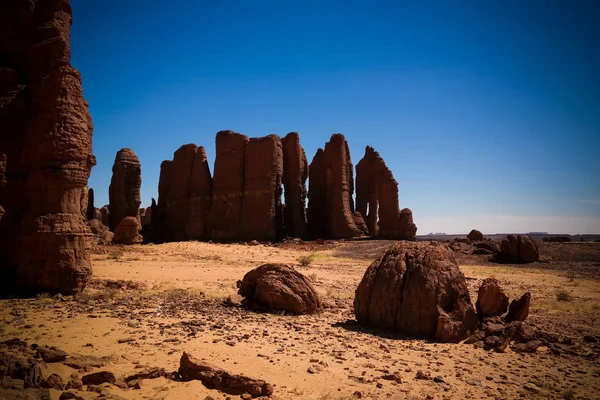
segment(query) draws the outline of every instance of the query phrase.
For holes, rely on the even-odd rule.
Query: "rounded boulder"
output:
[[[395,244],[377,258],[368,268],[355,293],[354,308],[357,321],[363,325],[401,333],[409,336],[431,338],[444,342],[457,342],[467,337],[477,322],[477,316],[470,298],[464,275],[460,270],[451,249],[441,243],[431,242],[412,242],[405,241]]]
[[[248,272],[238,284],[238,293],[245,298],[244,303],[249,306],[259,306],[267,309],[287,312],[295,314],[307,314],[316,312],[322,309],[322,303],[317,293],[308,278],[290,266],[282,264],[265,264]]]

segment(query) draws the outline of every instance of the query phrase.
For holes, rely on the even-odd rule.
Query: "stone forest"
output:
[[[598,329],[598,246],[563,243],[572,239],[539,241],[525,234],[488,237],[475,229],[463,237],[441,240],[418,237],[411,209],[400,207],[398,182],[378,152],[368,145],[361,160],[354,166],[347,141],[341,133],[334,133],[309,163],[298,132],[253,138],[226,129],[215,134],[216,156],[212,170],[204,147],[185,143],[161,164],[157,199],[141,208],[142,165],[133,149],[123,148],[116,153],[109,188],[88,188],[88,179],[96,161],[92,149],[93,122],[83,95],[81,74],[70,64],[71,7],[68,0],[2,0],[0,6],[0,292],[3,298],[0,308],[0,399],[174,398],[289,398],[334,399],[359,398],[599,398],[600,336]],[[554,290],[571,282],[581,282],[578,309],[554,308]],[[95,204],[95,191],[108,191],[109,205]],[[569,276],[560,271],[569,262]]]

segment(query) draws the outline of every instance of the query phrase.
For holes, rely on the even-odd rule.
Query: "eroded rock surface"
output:
[[[535,239],[525,235],[507,235],[502,241],[500,247],[500,252],[495,257],[495,261],[505,263],[531,263],[537,261],[539,258],[539,249]]]
[[[326,144],[324,150],[318,150],[309,168],[309,194],[308,215],[309,231],[313,237],[324,238],[348,238],[361,236],[360,230],[356,227],[352,214],[355,210],[352,196],[354,191],[353,167],[347,142],[342,134],[334,134]]]
[[[96,164],[92,151],[92,121],[82,93],[81,76],[70,64],[70,41],[71,7],[67,0],[26,1],[5,0],[0,3],[0,127],[0,204],[6,212],[0,223],[0,261],[3,291],[20,292],[54,292],[71,293],[80,291],[91,276],[91,263],[90,259],[91,233],[84,220],[80,200],[87,184],[91,168]]]
[[[460,270],[451,250],[444,245],[433,242],[399,242],[379,256],[368,268],[356,291],[354,303],[355,314],[359,323],[371,327],[399,332],[411,336],[433,338],[445,342],[456,342],[465,338],[476,325],[477,317],[469,295],[464,275]]]
[[[303,148],[300,144],[299,134],[295,132],[290,132],[282,139],[284,168],[283,169],[283,182],[285,189],[285,200],[284,223],[286,234],[291,237],[295,237],[303,239],[308,238],[308,231],[306,211],[306,198],[307,194],[306,183],[309,169],[307,159]]]
[[[530,302],[531,298],[531,293],[527,292],[520,298],[511,302],[505,319],[507,322],[518,321],[524,321],[528,315]]]
[[[361,213],[365,219],[371,236],[377,236],[384,238],[402,240],[416,240],[416,234],[417,228],[412,219],[412,211],[407,208],[399,210],[398,184],[393,175],[379,154],[372,147],[366,146],[364,158],[356,166],[357,175],[356,179],[357,191],[356,197],[357,201],[357,211]]]
[[[499,282],[494,278],[487,278],[482,283],[478,291],[478,295],[476,303],[476,308],[477,312],[480,317],[490,317],[499,316],[507,312],[509,299],[500,286]]]
[[[257,305],[272,310],[284,311],[296,314],[307,314],[319,311],[322,307],[321,300],[309,280],[303,275],[290,266],[282,264],[265,264],[247,273],[242,280],[238,282],[238,293],[245,298],[245,303],[250,306]]]
[[[234,395],[239,395],[248,394],[254,397],[265,396],[269,396],[273,394],[273,389],[271,385],[264,381],[250,378],[242,375],[235,375],[196,358],[184,352],[180,360],[179,373],[183,381],[199,380],[207,387],[211,389],[216,389],[223,392]]]
[[[262,138],[251,138],[246,146],[245,155],[243,194],[238,238],[242,240],[252,240],[275,241],[282,236],[283,227],[282,204],[283,155],[281,139],[276,135],[270,135]]]
[[[117,244],[132,245],[141,243],[143,240],[142,236],[139,233],[140,228],[138,219],[134,217],[129,216],[122,219],[115,229],[113,238],[111,243]]]
[[[474,229],[467,235],[467,238],[472,242],[477,242],[482,241],[485,239],[483,234],[479,231]]]
[[[125,217],[133,217],[139,220],[139,209],[141,202],[140,194],[141,182],[141,168],[139,160],[137,156],[131,149],[124,148],[117,152],[113,166],[113,173],[109,189],[109,197],[110,221],[109,226],[110,230],[114,232],[117,227]]]
[[[239,228],[241,217],[242,202],[244,187],[245,150],[249,140],[247,136],[231,131],[219,131],[216,137],[216,155],[213,180],[212,203],[208,221],[208,229],[211,239],[218,241],[227,241],[236,240],[239,234]]]

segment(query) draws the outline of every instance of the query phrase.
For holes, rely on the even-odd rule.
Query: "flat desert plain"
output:
[[[457,253],[457,260],[467,279],[473,304],[482,279],[495,276],[512,300],[528,291],[533,296],[527,322],[557,338],[559,347],[546,344],[533,353],[516,353],[509,348],[502,354],[466,344],[443,344],[370,330],[356,324],[353,312],[354,291],[370,263],[393,242],[373,240],[302,242],[292,241],[274,245],[222,244],[184,242],[150,245],[97,247],[93,256],[94,278],[82,294],[71,296],[40,295],[33,299],[4,299],[0,301],[0,341],[18,338],[29,345],[55,346],[65,351],[73,362],[48,363],[49,372],[59,374],[66,383],[71,375],[110,370],[121,380],[149,367],[162,367],[168,372],[177,371],[183,351],[229,372],[267,381],[274,388],[273,399],[367,399],[600,398],[600,243],[541,243],[541,261],[525,265],[501,265],[488,262],[486,256]],[[248,271],[264,263],[288,263],[310,278],[326,305],[322,313],[299,316],[248,311],[241,306],[236,284]],[[82,398],[167,399],[211,399],[240,398],[204,386],[200,381],[180,382],[161,377],[139,381],[132,389],[121,383],[69,390]],[[51,389],[52,398],[57,400],[63,391]]]

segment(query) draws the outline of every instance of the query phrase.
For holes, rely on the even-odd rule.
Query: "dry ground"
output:
[[[16,337],[31,343],[57,346],[71,355],[80,354],[104,357],[105,366],[99,369],[126,375],[145,365],[177,370],[180,356],[184,350],[227,370],[266,380],[274,386],[275,396],[281,399],[340,399],[358,397],[378,399],[431,398],[600,398],[600,346],[594,340],[600,341],[600,243],[578,244],[543,244],[542,261],[526,266],[489,264],[484,256],[459,255],[458,260],[468,280],[473,301],[482,278],[493,276],[500,280],[511,300],[526,291],[533,293],[529,321],[541,329],[571,338],[575,344],[573,352],[554,355],[543,346],[536,354],[494,353],[463,344],[441,344],[365,330],[354,323],[352,309],[354,290],[370,262],[392,242],[366,241],[286,244],[275,246],[186,242],[125,247],[108,247],[93,256],[94,281],[84,294],[74,297],[0,300],[0,341]],[[320,315],[292,316],[249,312],[240,307],[235,284],[248,270],[267,262],[291,263],[311,278],[328,306]],[[108,384],[107,392],[127,399],[223,399],[230,396],[206,388],[198,381],[183,383],[160,378],[142,381],[141,389],[124,390]],[[50,370],[67,378],[74,370],[61,364],[50,364]],[[401,375],[402,383],[381,378],[394,373]],[[298,265],[301,256],[310,256],[309,266]],[[415,379],[418,371],[437,379]],[[567,301],[557,301],[557,293],[567,292]],[[97,398],[96,393],[78,392],[85,398]],[[60,391],[52,391],[53,398],[59,399]]]

